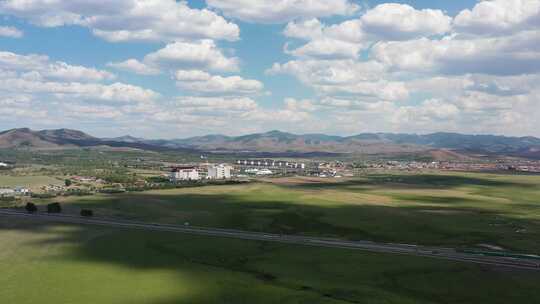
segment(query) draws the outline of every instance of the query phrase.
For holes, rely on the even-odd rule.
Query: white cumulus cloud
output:
[[[315,39],[300,47],[292,50],[285,50],[287,53],[297,57],[318,58],[327,59],[356,58],[361,49],[361,45],[333,39],[324,38],[322,39]]]
[[[185,90],[202,94],[217,95],[225,96],[226,95],[238,96],[243,95],[255,95],[261,93],[264,87],[262,83],[256,80],[246,79],[239,76],[233,76],[225,77],[217,75],[212,75],[203,71],[195,70],[180,70],[176,72],[175,77],[177,81],[177,86]]]
[[[206,0],[208,6],[217,9],[225,14],[225,15],[245,21],[257,23],[284,23],[296,19],[307,19],[315,17],[327,17],[337,15],[348,15],[358,11],[359,6],[348,0],[277,0],[273,1],[261,0]]]
[[[225,72],[230,72],[239,70],[239,58],[226,55],[216,44],[213,40],[206,39],[197,41],[182,41],[170,43],[160,49],[148,54],[140,61],[133,58],[120,62],[109,62],[108,66],[121,70],[128,71],[142,75],[154,75],[159,74],[164,70],[207,70]]]
[[[418,37],[448,33],[451,28],[451,18],[440,10],[426,9],[418,10],[406,4],[386,3],[367,11],[361,18],[362,26],[364,31],[377,36],[383,39],[396,40],[401,40]]]
[[[245,97],[237,98],[209,97],[201,97],[187,96],[185,97],[178,97],[175,102],[175,105],[179,107],[179,110],[192,112],[196,112],[232,111],[232,112],[253,110],[257,108],[257,104],[254,100]]]
[[[110,80],[115,78],[115,75],[107,71],[80,66],[70,65],[64,62],[58,61],[51,61],[48,56],[32,54],[28,55],[22,55],[10,52],[0,51],[0,69],[28,72],[32,74],[25,74],[36,78],[43,78],[76,81],[97,81]]]
[[[454,26],[458,31],[476,34],[499,35],[502,33],[506,33],[529,29],[537,29],[540,25],[540,0],[490,0],[488,1],[481,1],[475,5],[472,9],[466,9],[462,11],[455,17]]]
[[[416,40],[383,42],[378,43],[373,49],[372,55],[378,60],[396,69],[408,71],[417,71],[433,73],[455,74],[478,73],[504,75],[526,74],[540,72],[540,31],[526,31],[507,36],[467,39],[461,39],[455,36],[448,36],[442,39],[433,40],[426,38],[421,38]]]
[[[176,42],[168,44],[165,47],[147,55],[144,59],[144,63],[154,66],[160,66],[173,67],[187,69],[206,69],[218,71],[238,71],[239,61],[238,57],[227,57],[216,45],[213,40],[202,40],[197,42]]]
[[[132,72],[141,75],[156,75],[160,73],[160,70],[157,68],[149,66],[135,59],[130,59],[120,62],[111,62],[106,65],[116,69],[121,70]]]
[[[95,35],[104,39],[115,42],[144,40],[145,41],[169,41],[206,38],[213,39],[223,39],[233,41],[239,39],[239,29],[237,25],[227,21],[222,17],[207,9],[191,9],[185,1],[165,0],[117,0],[113,1],[103,0],[72,0],[68,1],[52,0],[6,0],[0,2],[0,14],[11,15],[28,20],[34,24],[47,27],[54,27],[68,25],[76,25],[88,27]]]
[[[8,26],[0,26],[0,37],[19,38],[20,38],[24,36],[24,32],[14,27]]]

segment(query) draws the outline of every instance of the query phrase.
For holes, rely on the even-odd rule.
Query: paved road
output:
[[[459,252],[452,248],[432,247],[403,244],[379,243],[368,241],[353,241],[331,238],[312,237],[289,235],[283,235],[226,229],[171,225],[103,218],[86,218],[72,215],[39,213],[31,214],[24,212],[4,209],[0,211],[0,216],[24,218],[46,221],[88,225],[96,225],[132,229],[139,229],[153,231],[162,231],[209,236],[273,242],[301,245],[359,250],[382,253],[402,254],[434,258],[488,265],[512,268],[540,271],[540,260],[525,258],[495,257],[476,254],[472,254]]]

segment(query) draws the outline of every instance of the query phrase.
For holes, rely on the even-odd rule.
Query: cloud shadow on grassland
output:
[[[42,235],[44,237],[26,242],[25,246],[30,250],[58,245],[70,244],[68,250],[45,257],[43,261],[33,260],[35,271],[39,271],[36,263],[63,262],[108,265],[130,269],[136,282],[146,273],[153,276],[152,280],[160,280],[159,271],[175,272],[179,289],[185,289],[187,283],[189,293],[179,292],[177,296],[140,303],[159,304],[188,303],[363,303],[374,297],[385,303],[402,303],[405,299],[415,303],[442,303],[485,302],[495,299],[513,302],[537,299],[539,294],[532,292],[534,283],[540,281],[538,275],[517,272],[508,273],[475,265],[396,255],[374,254],[338,249],[318,248],[178,234],[88,226],[70,226],[66,229],[57,229],[62,225],[25,219],[10,222],[0,217],[0,231],[15,231]],[[109,273],[107,279],[116,284],[127,284],[121,287],[132,286],[132,282],[119,282],[114,279],[114,273]],[[485,290],[460,287],[478,283],[479,277]],[[54,277],[49,281],[46,273],[35,273],[44,277],[43,285],[54,284]],[[462,284],[446,284],[458,279]],[[43,299],[46,304],[47,294],[43,294]],[[130,303],[139,303],[131,299]]]
[[[395,187],[411,187],[423,189],[451,189],[463,186],[510,187],[525,188],[534,188],[535,184],[507,181],[502,181],[491,179],[475,177],[451,175],[427,174],[370,174],[360,178],[350,179],[343,181],[336,182],[332,181],[306,182],[304,183],[300,182],[290,183],[288,187],[312,189],[338,188],[348,189],[365,186],[386,186],[391,185]]]
[[[188,236],[179,234],[123,230],[102,227],[78,226],[74,229],[52,233],[50,229],[59,225],[24,220],[21,224],[10,225],[3,222],[0,229],[49,235],[44,239],[28,244],[37,248],[66,243],[75,244],[74,248],[55,259],[116,265],[139,272],[166,270],[177,273],[179,284],[186,284],[185,278],[195,282],[189,293],[150,302],[151,304],[194,303],[361,303],[377,297],[388,303],[402,303],[403,299],[409,299],[414,303],[442,303],[523,302],[538,298],[532,287],[518,293],[514,291],[540,280],[537,276],[501,275],[501,272],[470,265],[391,255],[376,255],[353,251],[292,246],[239,240]],[[159,194],[155,192],[108,196],[104,199],[84,198],[84,202],[74,204],[74,209],[83,207],[95,210],[97,217],[106,214],[147,221],[162,221],[179,224],[188,221],[195,225],[200,225],[280,233],[331,236],[353,239],[369,239],[378,241],[444,245],[471,245],[486,243],[534,253],[540,252],[540,222],[533,220],[518,219],[514,216],[459,206],[444,206],[445,201],[434,200],[430,196],[414,198],[426,204],[417,206],[347,205],[325,206],[295,203],[293,197],[252,200],[230,193],[206,194],[200,193]],[[460,290],[459,286],[469,286],[478,282],[478,277],[482,278],[484,288]],[[463,178],[446,183],[447,187],[463,183]],[[460,281],[464,284],[446,284],[450,281]],[[527,230],[526,234],[516,234],[519,229]],[[104,233],[94,234],[97,229]]]

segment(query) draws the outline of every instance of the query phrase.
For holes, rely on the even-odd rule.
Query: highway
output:
[[[0,216],[23,218],[35,220],[82,225],[92,225],[152,231],[160,231],[181,233],[195,235],[231,238],[249,240],[273,242],[298,245],[348,249],[391,254],[401,254],[433,258],[518,269],[540,271],[540,258],[533,256],[529,258],[517,258],[488,256],[486,255],[460,252],[455,249],[451,248],[389,243],[382,243],[367,241],[354,241],[332,238],[313,237],[293,235],[284,235],[227,229],[187,226],[171,225],[155,223],[149,223],[108,218],[89,218],[71,215],[61,214],[36,213],[32,214],[14,210],[0,209]]]

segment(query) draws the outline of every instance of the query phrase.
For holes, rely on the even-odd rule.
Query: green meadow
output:
[[[258,303],[403,303],[540,303],[540,275],[536,272],[487,268],[479,265],[397,255],[373,254],[349,250],[305,247],[250,241],[192,236],[170,233],[134,231],[101,227],[60,225],[26,219],[0,218],[0,298],[2,303],[31,304],[35,303],[50,304],[76,303],[80,304],[109,303],[121,304],[224,303],[245,304]]]
[[[33,190],[39,190],[40,187],[51,184],[57,185],[61,185],[65,182],[61,179],[58,179],[53,177],[38,175],[0,175],[0,187],[16,187],[18,186],[27,187]]]
[[[57,199],[76,212],[81,208],[92,208],[98,216],[109,216],[155,222],[240,229],[278,233],[330,236],[351,239],[362,239],[389,242],[462,247],[498,246],[506,250],[540,254],[540,176],[526,175],[462,173],[389,173],[383,174],[370,174],[363,177],[348,179],[283,178],[269,179],[245,185],[212,186],[109,195],[61,198]]]

